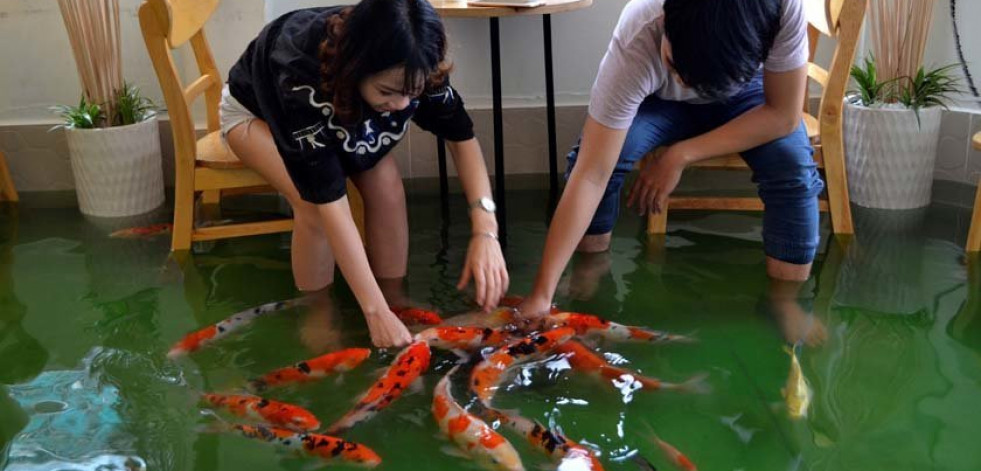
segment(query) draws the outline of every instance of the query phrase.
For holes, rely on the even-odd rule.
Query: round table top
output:
[[[532,8],[473,6],[468,5],[467,0],[429,0],[439,14],[445,17],[484,18],[529,15],[542,15],[566,12],[586,8],[592,5],[593,0],[545,0],[545,5]]]
[[[981,132],[977,132],[973,137],[973,144],[976,149],[981,150]]]

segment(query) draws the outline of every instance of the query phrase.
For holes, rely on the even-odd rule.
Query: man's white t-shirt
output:
[[[695,103],[707,103],[694,90],[678,82],[661,61],[660,48],[664,32],[663,19],[663,5],[665,0],[631,0],[622,12],[592,88],[589,106],[589,115],[601,124],[614,129],[628,129],[640,105],[648,96],[653,95],[665,100]],[[783,0],[780,28],[763,66],[767,71],[782,72],[799,68],[807,63],[809,53],[807,34],[807,23],[801,0]]]

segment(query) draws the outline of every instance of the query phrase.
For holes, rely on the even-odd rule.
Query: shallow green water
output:
[[[608,470],[638,469],[626,456],[639,452],[659,469],[673,469],[648,438],[647,426],[685,453],[703,470],[981,470],[981,337],[981,275],[969,276],[958,240],[962,216],[944,209],[897,213],[855,212],[860,236],[846,244],[823,241],[813,275],[791,308],[768,304],[759,235],[758,215],[673,216],[667,240],[648,242],[636,217],[623,215],[610,255],[576,260],[557,301],[566,308],[697,337],[696,345],[603,344],[602,351],[621,355],[632,369],[673,382],[706,372],[712,391],[708,395],[639,391],[626,395],[608,382],[569,371],[533,370],[498,395],[495,404],[561,427],[567,435],[596,446]],[[248,377],[338,348],[368,345],[367,331],[347,288],[336,288],[331,310],[298,308],[258,320],[236,334],[178,362],[166,360],[167,349],[184,334],[254,305],[293,297],[287,236],[255,237],[207,245],[182,266],[168,259],[166,236],[149,240],[108,239],[106,234],[126,223],[86,220],[73,209],[4,209],[0,222],[0,464],[4,470],[166,470],[311,469],[320,464],[247,439],[210,430],[195,397],[202,391],[235,391]],[[420,392],[409,394],[344,437],[370,446],[385,459],[379,470],[476,469],[474,465],[445,453],[429,410],[431,389],[454,357],[438,353]],[[451,207],[452,223],[443,227],[436,198],[410,197],[412,235],[407,297],[450,314],[471,310],[467,297],[454,289],[469,234],[462,207]],[[507,252],[515,294],[528,289],[544,238],[544,194],[516,191],[510,199],[510,245]],[[342,379],[274,391],[269,397],[304,405],[328,424],[343,414],[395,352],[377,352],[363,365]],[[790,421],[780,396],[790,363],[783,349],[793,324],[811,332],[814,345],[801,348],[800,361],[815,394],[808,418]],[[549,462],[509,434],[530,470]],[[465,387],[455,388],[458,399],[466,399]]]

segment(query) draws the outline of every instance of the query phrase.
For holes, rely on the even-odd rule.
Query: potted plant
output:
[[[146,213],[164,203],[163,179],[159,133],[154,104],[142,95],[138,89],[122,81],[118,0],[58,0],[68,33],[83,91],[78,106],[55,106],[63,121],[59,126],[65,129],[80,211],[85,214],[102,217],[118,217]]]
[[[942,113],[953,94],[960,92],[951,65],[927,70],[921,65],[932,14],[932,0],[871,0],[869,7],[873,53],[862,65],[854,66],[850,73],[857,87],[846,96],[844,115],[844,138],[850,200],[862,207],[892,209],[911,209],[930,205],[936,151]]]

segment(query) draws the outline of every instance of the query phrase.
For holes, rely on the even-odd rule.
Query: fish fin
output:
[[[421,394],[425,392],[424,387],[422,376],[419,376],[414,380],[410,383],[408,388],[411,393],[416,394]]]
[[[706,373],[699,373],[678,385],[678,389],[688,393],[699,394],[706,394],[710,393],[712,389],[707,380],[709,375]]]
[[[461,362],[466,363],[470,361],[471,355],[470,353],[464,350],[460,349],[451,349],[450,351],[459,358]]]
[[[457,447],[449,445],[445,445],[440,448],[440,451],[447,455],[463,459],[472,459],[471,457]]]
[[[338,374],[335,379],[333,383],[337,386],[340,386],[344,384],[345,380],[345,378],[343,374]]]

